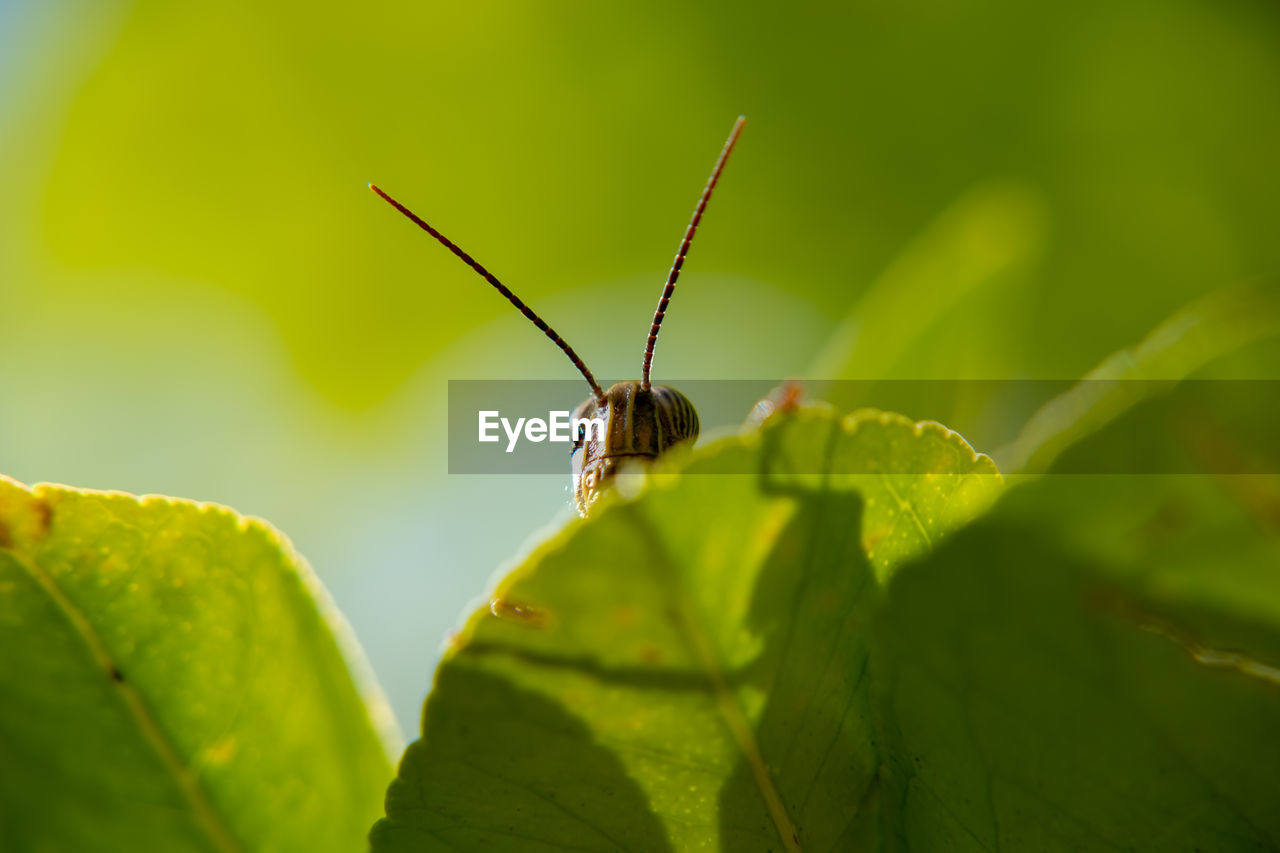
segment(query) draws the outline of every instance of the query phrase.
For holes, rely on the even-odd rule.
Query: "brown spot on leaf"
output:
[[[657,647],[650,645],[644,645],[639,649],[638,654],[641,661],[646,664],[651,665],[659,664],[663,658],[662,651]]]
[[[4,519],[0,517],[0,548],[9,549],[13,547],[12,537],[8,526]]]
[[[48,535],[51,529],[53,513],[53,506],[45,499],[38,499],[33,502],[33,508],[36,518],[38,535],[42,538]]]
[[[234,737],[228,736],[205,748],[202,752],[202,756],[205,761],[215,766],[224,765],[234,758],[238,750],[238,743]]]
[[[490,610],[493,615],[501,619],[534,628],[545,628],[549,622],[549,615],[546,611],[526,605],[516,603],[500,598],[494,598],[490,603]]]

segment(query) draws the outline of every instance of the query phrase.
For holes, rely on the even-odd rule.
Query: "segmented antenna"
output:
[[[647,391],[650,387],[650,372],[654,349],[658,333],[680,272],[691,245],[694,235],[724,166],[746,122],[745,116],[739,116],[734,125],[713,168],[710,178],[704,188],[675,258],[654,316],[643,357],[641,386]]]
[[[403,205],[370,182],[369,188],[443,245],[486,280],[563,351],[588,382],[597,401],[604,406],[607,402],[607,398],[589,369],[567,342],[492,274],[463,250]]]

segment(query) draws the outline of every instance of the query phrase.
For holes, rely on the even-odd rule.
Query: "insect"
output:
[[[640,380],[617,383],[603,391],[587,366],[567,342],[481,264],[405,206],[371,183],[369,188],[456,255],[498,291],[564,352],[590,385],[592,395],[575,410],[573,418],[601,418],[607,423],[603,435],[588,436],[580,429],[571,452],[575,504],[580,514],[585,517],[605,487],[629,460],[654,460],[674,445],[696,440],[700,427],[697,412],[687,397],[672,387],[650,384],[650,372],[657,336],[693,238],[722,171],[745,124],[745,117],[738,117],[718,157],[686,229],[660,297],[645,346]]]

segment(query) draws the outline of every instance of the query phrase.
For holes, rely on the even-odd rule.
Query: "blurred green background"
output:
[[[604,377],[633,379],[658,290],[705,176],[735,115],[751,120],[701,228],[657,350],[656,379],[802,376],[865,293],[880,313],[926,316],[928,333],[860,370],[871,378],[1074,378],[1200,293],[1280,271],[1280,7],[1265,2],[899,3],[810,3],[759,9],[733,3],[651,3],[629,8],[572,3],[395,4],[86,2],[0,2],[0,471],[22,479],[214,500],[276,523],[314,564],[357,631],[406,731],[412,732],[442,640],[497,567],[543,525],[571,512],[566,477],[448,477],[443,414],[447,379],[571,378],[572,366],[478,278],[367,192],[373,179],[460,243],[535,307]],[[931,308],[918,292],[893,287],[911,275],[961,297]]]

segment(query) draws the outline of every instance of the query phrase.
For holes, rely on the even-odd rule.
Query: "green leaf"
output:
[[[126,851],[355,850],[377,813],[390,768],[375,721],[385,729],[386,711],[370,691],[361,696],[348,667],[354,660],[338,618],[310,570],[276,531],[221,507],[172,499],[89,492],[48,485],[29,488],[0,477],[0,646],[6,654],[0,673],[0,835],[4,849]]]
[[[1159,558],[1124,567],[1083,556],[1050,532],[1060,523],[1053,514],[1030,519],[1024,511],[1016,522],[999,512],[958,534],[927,559],[896,574],[877,620],[877,645],[883,656],[877,687],[885,828],[890,849],[985,850],[1272,850],[1280,846],[1280,813],[1274,807],[1280,769],[1280,623],[1256,624],[1247,641],[1239,629],[1249,621],[1239,607],[1168,595]],[[1223,543],[1212,560],[1196,560],[1193,571],[1202,578],[1277,566],[1280,555],[1273,542],[1264,552]],[[1056,506],[1079,506],[1095,482],[1051,480],[1036,487],[1068,492]],[[1011,491],[1009,504],[1026,493]]]
[[[1240,287],[1215,292],[1174,313],[1135,347],[1115,353],[1089,372],[1079,383],[1035,412],[1011,445],[995,452],[1004,472],[1036,474],[1047,472],[1058,455],[1144,400],[1169,389],[1201,367],[1252,342],[1280,334],[1280,291],[1273,287]]]
[[[996,511],[895,576],[878,617],[876,641],[884,663],[877,704],[884,715],[884,795],[902,807],[885,817],[889,836],[909,849],[1150,850],[1260,850],[1280,847],[1273,792],[1280,786],[1280,556],[1275,475],[1223,473],[1251,454],[1252,423],[1275,424],[1270,396],[1225,395],[1211,412],[1184,388],[1158,399],[1145,400],[1104,426],[1095,419],[1046,476],[1012,490]],[[1152,471],[1180,471],[1175,475],[1069,475],[1073,462],[1141,453]],[[1175,367],[1167,356],[1201,358],[1206,343],[1165,339],[1161,346],[1144,345],[1130,365]],[[1202,311],[1186,313],[1188,330],[1214,330]],[[1269,317],[1260,310],[1250,322],[1237,312],[1236,329],[1262,328]],[[1244,304],[1240,292],[1203,307]],[[1262,429],[1268,451],[1274,447],[1273,429]],[[1206,475],[1187,476],[1203,464]]]
[[[806,412],[697,451],[677,478],[660,476],[637,499],[606,501],[600,513],[557,534],[497,586],[490,608],[472,617],[442,665],[425,711],[423,737],[407,751],[372,840],[376,851],[439,849],[1026,850],[1254,850],[1280,846],[1274,795],[1280,778],[1280,586],[1254,586],[1259,601],[1247,607],[1240,590],[1280,562],[1278,546],[1245,535],[1229,501],[1182,524],[1199,531],[1162,545],[1136,510],[1128,548],[1112,530],[1100,548],[1070,532],[1096,518],[1093,505],[1115,478],[1050,477],[1006,494],[994,510],[973,524],[999,486],[992,467],[952,433],[875,412],[842,419]],[[869,530],[908,511],[923,523],[928,539],[889,558]],[[1122,502],[1144,508],[1165,491],[1156,478],[1126,478],[1138,484]],[[1168,564],[1175,550],[1192,554],[1182,565]],[[728,474],[755,460],[754,475]]]
[[[834,421],[828,411],[811,407],[774,422],[770,430],[749,430],[739,437],[710,446],[684,468],[685,473],[698,475],[710,472],[758,472],[754,482],[738,480],[733,487],[785,493],[797,488],[851,491],[861,494],[865,505],[861,539],[865,552],[882,580],[900,563],[929,549],[938,536],[978,516],[999,494],[1004,484],[990,458],[976,454],[960,435],[933,421],[915,422],[901,415],[863,408]],[[720,500],[722,486],[717,483],[712,499]]]
[[[777,419],[760,431],[719,441],[695,454],[680,477],[655,476],[652,489],[633,502],[606,500],[588,522],[573,522],[500,583],[491,606],[472,617],[440,669],[424,715],[423,739],[409,748],[388,794],[387,817],[372,832],[375,850],[456,849],[684,849],[701,846],[744,849],[840,848],[874,830],[879,760],[871,713],[869,633],[880,581],[911,554],[919,554],[985,507],[1001,486],[995,467],[951,431],[878,412],[861,412],[839,421],[819,412]]]

